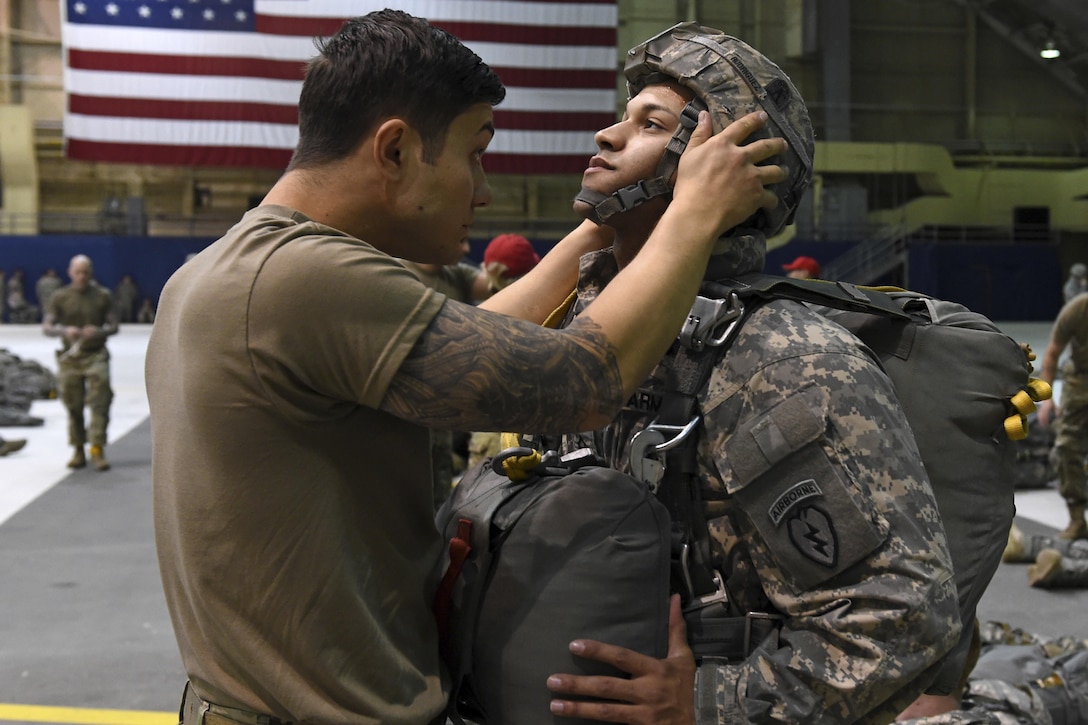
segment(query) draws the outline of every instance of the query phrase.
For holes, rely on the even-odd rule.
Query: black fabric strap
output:
[[[874,288],[858,286],[849,283],[810,279],[797,279],[760,273],[750,273],[735,277],[703,282],[699,294],[714,299],[728,297],[730,293],[736,293],[743,299],[759,298],[763,300],[786,299],[817,304],[844,310],[871,313],[906,320],[914,320],[890,296]]]
[[[724,660],[735,663],[744,661],[768,636],[779,629],[781,617],[754,615],[734,617],[709,618],[687,615],[685,619],[689,644],[697,660],[707,657]]]
[[[665,471],[658,495],[669,510],[674,522],[682,527],[680,534],[681,546],[686,545],[686,551],[674,552],[674,573],[682,581],[690,581],[693,589],[685,594],[693,598],[710,594],[717,590],[712,557],[698,476],[697,445],[702,431],[700,427],[681,444],[666,453]],[[683,426],[700,413],[696,397],[724,353],[724,348],[710,348],[695,352],[678,344],[666,382],[666,397],[655,423],[663,425]]]

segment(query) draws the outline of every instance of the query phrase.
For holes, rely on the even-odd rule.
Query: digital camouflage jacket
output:
[[[697,397],[703,417],[698,448],[698,478],[714,557],[724,578],[732,615],[760,612],[782,615],[779,636],[767,638],[745,661],[719,664],[707,658],[699,668],[696,701],[713,704],[701,710],[700,723],[888,723],[926,687],[961,630],[944,529],[912,435],[891,384],[867,348],[851,334],[798,302],[774,301],[755,309]],[[674,347],[608,429],[564,438],[562,450],[590,447],[614,466],[629,471],[629,442],[654,416],[654,402],[676,356]],[[713,263],[716,271],[735,274],[761,270],[764,262],[764,239],[757,235],[730,239]],[[582,259],[577,302],[567,319],[586,307],[617,271],[614,257],[607,250]]]

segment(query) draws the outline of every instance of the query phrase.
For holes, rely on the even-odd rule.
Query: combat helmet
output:
[[[609,196],[583,189],[576,198],[591,205],[590,217],[598,223],[658,196],[672,196],[672,177],[702,110],[709,110],[715,134],[740,116],[762,108],[769,116],[768,124],[749,139],[783,137],[788,141],[788,150],[782,155],[771,158],[766,163],[784,165],[788,170],[788,179],[769,187],[780,198],[776,209],[758,211],[744,226],[772,237],[792,221],[796,209],[813,173],[814,134],[805,103],[788,76],[772,61],[739,39],[693,22],[678,24],[628,51],[624,72],[631,98],[648,85],[669,81],[677,82],[693,91],[696,97],[684,109],[679,127],[667,146],[653,177],[621,189]]]

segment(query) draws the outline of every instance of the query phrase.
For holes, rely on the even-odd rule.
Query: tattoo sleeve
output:
[[[430,427],[458,430],[502,430],[556,433],[577,431],[580,423],[591,413],[613,414],[623,402],[623,389],[615,351],[599,327],[587,318],[578,318],[565,330],[556,330],[448,300],[395,374],[381,407],[385,411]]]

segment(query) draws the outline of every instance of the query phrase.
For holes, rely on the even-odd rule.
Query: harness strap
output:
[[[755,297],[763,300],[788,299],[822,305],[850,311],[871,313],[911,321],[916,319],[906,312],[882,289],[854,285],[846,282],[808,279],[797,279],[760,273],[749,273],[735,277],[703,282],[701,295],[714,299],[724,298],[736,293],[741,299]]]
[[[675,532],[673,558],[674,580],[684,586],[685,605],[701,607],[700,600],[709,603],[724,601],[724,588],[712,557],[698,477],[697,446],[699,434],[691,435],[665,453],[664,474],[657,495],[666,506],[679,530]],[[658,416],[649,427],[683,425],[700,415],[696,395],[720,359],[722,350],[717,348],[696,352],[680,345],[673,357],[673,365],[666,378],[666,395]]]
[[[739,662],[744,660],[768,637],[778,633],[782,616],[753,612],[738,617],[706,618],[689,614],[684,615],[689,644],[697,660],[705,658],[713,658],[730,662]]]

